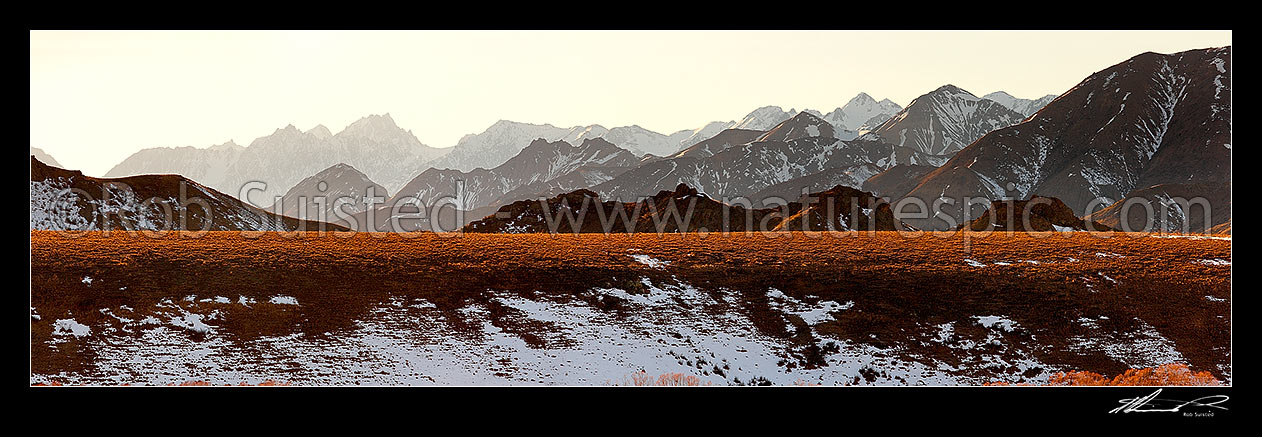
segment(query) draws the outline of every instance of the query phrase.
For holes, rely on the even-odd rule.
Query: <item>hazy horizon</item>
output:
[[[397,124],[431,147],[451,147],[464,135],[481,132],[499,119],[564,127],[598,124],[608,127],[635,125],[666,134],[712,122],[737,120],[753,109],[768,105],[828,112],[862,92],[906,106],[913,98],[949,83],[980,96],[1000,90],[1025,100],[1064,92],[1091,74],[1146,51],[1168,53],[1231,44],[1231,31],[933,31],[282,31],[31,31],[31,142],[68,167],[98,177],[136,151],[152,147],[207,147],[232,140],[243,146],[290,123],[304,131],[322,123],[335,133],[366,115],[390,113]]]

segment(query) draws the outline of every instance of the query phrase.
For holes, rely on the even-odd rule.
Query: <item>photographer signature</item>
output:
[[[1158,399],[1157,397],[1163,389],[1158,389],[1148,396],[1119,400],[1122,405],[1110,411],[1110,414],[1140,412],[1178,412],[1185,407],[1200,407],[1227,410],[1224,406],[1218,405],[1230,399],[1225,395],[1215,395],[1202,397],[1191,401],[1180,401],[1168,399]]]

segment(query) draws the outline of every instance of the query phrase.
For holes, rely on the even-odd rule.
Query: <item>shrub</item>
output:
[[[710,386],[713,384],[707,381],[702,381],[699,377],[682,373],[664,373],[656,376],[650,375],[643,371],[632,373],[629,377],[624,378],[623,384],[613,384],[617,385],[644,386]]]

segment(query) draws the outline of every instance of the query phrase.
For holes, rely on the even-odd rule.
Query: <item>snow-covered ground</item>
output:
[[[922,342],[948,347],[957,359],[952,364],[909,355],[902,346],[879,347],[821,333],[819,327],[847,311],[857,311],[854,302],[791,297],[773,287],[766,292],[767,307],[782,316],[792,341],[760,332],[747,308],[749,297],[732,290],[703,291],[675,278],[657,281],[642,277],[636,287],[624,288],[593,288],[573,299],[539,293],[524,295],[488,290],[489,300],[469,302],[455,312],[471,330],[456,330],[434,303],[418,298],[392,297],[361,318],[349,331],[317,335],[298,333],[241,340],[216,327],[229,317],[214,307],[237,304],[255,311],[263,305],[289,306],[299,304],[293,297],[277,296],[264,299],[189,296],[178,301],[165,300],[143,316],[130,307],[103,308],[108,324],[89,327],[69,319],[56,321],[55,343],[76,342],[92,350],[95,357],[91,370],[81,374],[32,375],[32,383],[52,380],[67,384],[169,384],[201,379],[216,384],[254,383],[275,380],[301,385],[598,385],[627,384],[634,372],[690,374],[714,386],[749,383],[847,385],[973,385],[994,381],[1039,381],[1056,369],[1036,360],[1029,344],[1020,340],[1025,328],[1001,315],[982,314],[925,328],[934,334]],[[1136,366],[1183,360],[1171,343],[1142,321],[1135,333],[1102,333],[1076,341],[1080,348],[1103,348],[1110,356]],[[822,365],[811,365],[802,357],[813,346],[822,352]],[[957,331],[966,325],[984,328],[984,336],[961,337]],[[492,309],[509,315],[492,319]],[[618,312],[601,308],[615,302]],[[653,258],[641,260],[656,269]]]

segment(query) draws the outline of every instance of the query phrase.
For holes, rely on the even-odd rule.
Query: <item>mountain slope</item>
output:
[[[291,125],[275,130],[272,134],[255,139],[247,148],[231,142],[205,149],[188,147],[144,149],[132,155],[106,173],[106,178],[145,174],[178,174],[199,181],[218,190],[238,196],[248,182],[264,182],[267,189],[250,191],[246,200],[255,205],[269,205],[303,179],[339,163],[352,165],[388,188],[402,185],[419,171],[423,164],[447,152],[421,144],[412,133],[397,126],[389,114],[365,116],[334,136],[322,124],[304,132]]]
[[[776,125],[755,140],[760,142],[769,141],[788,141],[801,138],[816,137],[839,138],[835,135],[833,126],[821,118],[808,112],[802,112]]]
[[[916,149],[924,153],[940,155],[951,155],[991,131],[1018,123],[1025,117],[991,100],[980,99],[968,92],[952,85],[946,85],[919,97],[892,118],[874,128],[872,132],[887,142]]]
[[[947,163],[925,177],[909,195],[929,201],[942,197],[956,199],[957,206],[944,212],[958,224],[965,218],[959,199],[974,195],[994,200],[1009,197],[1024,198],[1034,193],[1061,199],[1080,215],[1128,197],[1133,192],[1160,184],[1189,183],[1219,186],[1230,181],[1231,133],[1230,112],[1230,47],[1167,54],[1145,53],[1091,75],[1024,122],[988,134],[952,157]],[[922,228],[941,228],[949,224],[937,218],[932,223],[916,223]],[[973,216],[981,212],[976,204],[966,215]]]
[[[355,167],[387,188],[398,189],[422,169],[422,164],[445,154],[447,150],[428,146],[420,142],[411,131],[398,127],[389,113],[382,115],[370,115],[351,124],[328,140],[330,153],[337,159],[321,167],[326,167],[341,162]],[[306,133],[317,138],[326,137],[328,132],[322,125]]]
[[[863,190],[872,192],[877,195],[893,199],[899,199],[915,188],[921,178],[936,169],[936,166],[912,164],[899,164],[884,170],[862,182],[861,186]]]
[[[41,149],[34,147],[30,147],[30,154],[40,161],[48,165],[56,167],[61,167],[61,165],[51,156]]]
[[[562,141],[549,141],[541,138],[535,140],[513,158],[490,170],[479,168],[467,172],[451,169],[427,169],[411,181],[391,199],[392,204],[407,197],[414,197],[428,204],[442,197],[456,196],[457,203],[462,209],[469,210],[491,205],[504,194],[514,190],[546,190],[546,183],[565,176],[586,167],[632,167],[638,162],[638,158],[630,152],[617,146],[602,138],[589,138],[576,147]],[[461,186],[461,192],[457,194],[457,186]],[[567,187],[573,189],[582,187]]]
[[[860,93],[853,98],[843,106],[827,114],[823,118],[831,123],[839,130],[863,131],[870,130],[878,125],[891,118],[904,108],[886,98],[878,102],[866,93]]]
[[[80,171],[71,171],[46,165],[32,156],[30,191],[30,230],[58,230],[73,231],[96,230],[133,230],[140,231],[189,230],[240,231],[347,230],[339,226],[276,215],[251,206],[232,197],[178,175],[144,175],[121,178],[96,178],[84,176]]]
[[[797,111],[791,109],[785,112],[780,106],[765,106],[754,110],[730,128],[750,130],[768,130],[780,123],[797,115]]]
[[[1036,112],[1058,97],[1055,95],[1047,95],[1035,100],[1017,98],[1003,91],[999,91],[987,94],[981,98],[994,101],[1010,109],[1027,117]]]
[[[492,168],[501,164],[514,156],[536,139],[541,138],[551,141],[565,136],[580,137],[587,134],[593,134],[588,130],[562,129],[547,123],[542,125],[499,120],[481,133],[467,135],[460,139],[448,154],[426,164],[426,166],[437,169],[452,169],[464,171],[470,171],[476,168]],[[608,131],[595,124],[596,134],[602,135]]]
[[[700,128],[691,131],[680,143],[678,151],[683,151],[697,144],[712,138],[724,131],[731,128],[737,124],[733,121],[725,122],[714,121]]]
[[[222,189],[229,168],[238,158],[245,149],[231,141],[206,148],[184,147],[169,148],[165,147],[143,149],[131,155],[105,173],[104,178],[114,178],[146,174],[178,174],[194,180],[204,181],[207,185]]]
[[[901,163],[943,162],[945,158],[926,155],[914,150],[870,140],[843,141],[826,137],[806,137],[785,141],[758,141],[730,147],[710,156],[683,156],[645,163],[591,189],[605,198],[626,200],[651,195],[658,187],[684,183],[714,196],[749,196],[769,186],[830,169],[870,163],[882,168]]]
[[[680,136],[670,136],[646,129],[636,125],[611,128],[603,138],[612,143],[633,153],[638,156],[642,156],[646,154],[652,154],[658,156],[664,156],[674,153],[679,150],[680,142],[687,137],[681,137],[683,133],[676,133]]]
[[[1124,231],[1145,232],[1174,232],[1185,233],[1202,232],[1222,224],[1229,224],[1231,215],[1231,182],[1223,184],[1179,183],[1160,184],[1127,193],[1126,198],[1091,213],[1087,218]]]
[[[537,139],[543,139],[549,142],[562,141],[572,144],[580,144],[587,139],[602,138],[639,156],[649,155],[664,156],[680,151],[682,143],[710,132],[724,123],[715,122],[695,130],[685,130],[666,135],[636,125],[615,127],[611,129],[596,125],[561,128],[548,124],[540,125],[500,120],[480,134],[467,135],[459,141],[449,154],[430,162],[425,166],[440,169],[453,169],[467,172],[477,168],[491,169],[500,165],[512,158]]]
[[[734,146],[747,144],[755,140],[766,133],[765,131],[732,128],[734,129],[726,129],[705,140],[701,141],[670,156],[670,158],[684,157],[701,158],[708,157]]]
[[[871,163],[863,163],[849,166],[832,168],[769,186],[755,193],[750,198],[756,201],[773,197],[777,197],[788,200],[795,200],[805,193],[820,192],[835,186],[855,187],[860,186],[867,180],[882,171],[881,167]]]
[[[339,220],[335,208],[344,215],[357,213],[365,209],[364,197],[370,194],[385,199],[390,197],[387,189],[371,180],[368,176],[347,164],[339,163],[301,181],[292,188],[274,205],[267,210],[274,212],[280,207],[280,214],[301,219],[311,219],[329,222]]]

